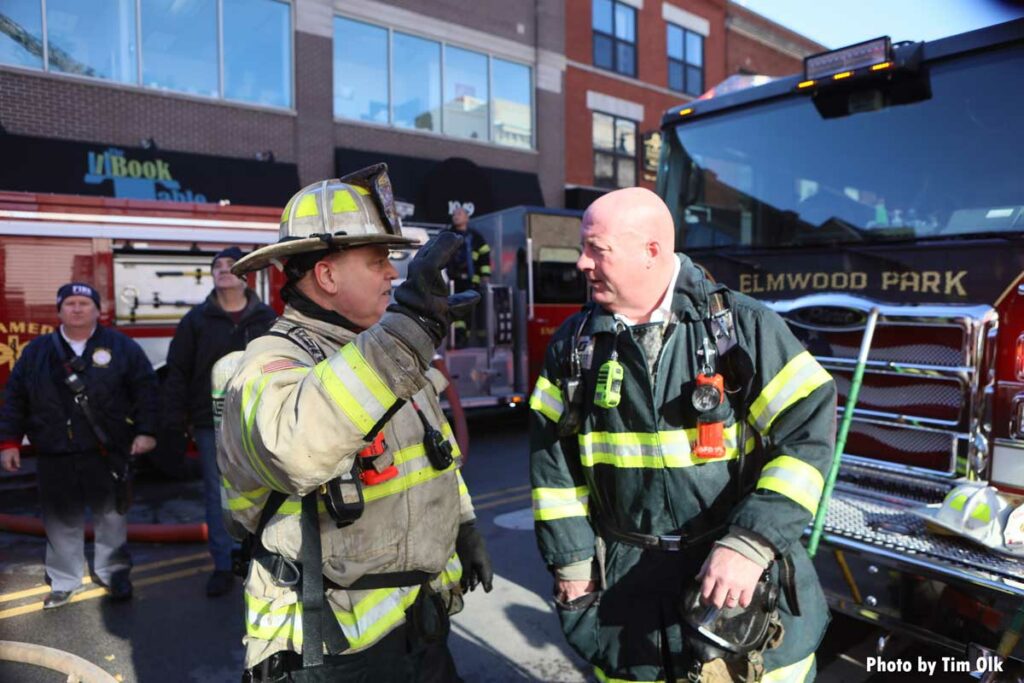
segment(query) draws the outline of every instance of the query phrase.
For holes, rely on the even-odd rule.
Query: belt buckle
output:
[[[666,535],[658,537],[658,548],[663,551],[670,552],[679,552],[682,548],[682,536],[678,535]]]

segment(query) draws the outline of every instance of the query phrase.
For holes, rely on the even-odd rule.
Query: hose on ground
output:
[[[0,640],[0,661],[10,661],[42,667],[66,674],[68,683],[116,683],[116,679],[98,666],[74,654],[45,646],[20,642]]]
[[[208,532],[206,523],[182,524],[149,524],[138,523],[127,525],[128,541],[135,542],[168,543],[205,543],[208,539]],[[0,531],[40,536],[46,536],[42,521],[36,517],[8,514],[0,514]],[[93,525],[87,524],[85,530],[86,538],[90,540],[93,536]]]

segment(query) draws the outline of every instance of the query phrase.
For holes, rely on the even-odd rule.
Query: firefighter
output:
[[[211,369],[217,360],[228,353],[244,349],[248,342],[266,332],[276,316],[275,311],[260,301],[244,280],[231,273],[231,268],[242,256],[241,248],[231,245],[219,251],[210,262],[214,288],[203,302],[194,307],[183,317],[176,330],[167,354],[167,374],[163,386],[163,418],[165,427],[180,434],[188,431],[196,443],[201,462],[206,523],[209,533],[209,550],[215,565],[206,585],[206,596],[213,597],[227,594],[233,585],[232,562],[232,542],[222,522],[220,473],[217,468],[210,385]]]
[[[459,451],[437,399],[445,380],[428,366],[454,315],[466,313],[480,297],[472,292],[449,297],[440,270],[462,241],[453,233],[442,233],[419,250],[390,306],[391,282],[398,274],[389,260],[389,248],[408,248],[412,240],[402,236],[384,163],[343,177],[310,185],[294,196],[283,212],[279,242],[243,257],[233,268],[238,276],[273,263],[282,265],[288,281],[280,293],[288,306],[267,335],[251,342],[227,386],[217,459],[224,474],[226,504],[237,522],[252,534],[254,550],[245,585],[247,635],[246,680],[459,681],[447,644],[448,616],[461,609],[463,589],[491,589],[492,569],[459,468]]]
[[[17,471],[20,467],[19,447],[26,434],[34,447],[40,504],[47,541],[45,567],[51,592],[44,600],[44,610],[67,604],[83,586],[85,507],[91,508],[95,529],[94,573],[116,601],[132,598],[131,560],[127,547],[128,459],[154,449],[158,418],[157,379],[149,360],[137,342],[117,331],[98,324],[101,300],[98,291],[87,283],[74,282],[63,285],[56,294],[60,330],[36,338],[26,347],[11,373],[0,418],[0,456],[4,470]]]
[[[553,338],[531,401],[531,473],[537,538],[544,561],[554,571],[556,607],[568,642],[594,666],[599,680],[723,680],[810,681],[814,675],[814,652],[828,622],[827,608],[815,571],[798,539],[816,511],[833,448],[835,389],[831,378],[794,338],[780,317],[752,299],[713,282],[686,255],[674,254],[674,225],[666,205],[648,189],[630,188],[606,194],[589,207],[581,226],[582,252],[577,264],[592,286],[592,302],[562,325]],[[739,644],[755,620],[765,635],[739,657],[714,647],[713,642]]]
[[[446,272],[454,287],[456,293],[473,290],[481,290],[489,283],[491,274],[491,249],[483,236],[477,231],[469,227],[469,212],[460,205],[452,212],[452,222],[448,229],[464,237],[462,245],[452,256],[447,265]],[[475,310],[470,321],[455,320],[456,346],[463,346],[477,340],[483,329],[479,310]],[[467,330],[467,322],[471,323],[471,328]]]

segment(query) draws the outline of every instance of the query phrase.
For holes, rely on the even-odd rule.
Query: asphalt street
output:
[[[43,581],[42,559],[46,542],[38,537],[1,533],[0,538],[0,639],[40,644],[78,655],[111,673],[118,681],[146,683],[238,682],[243,658],[242,594],[238,583],[230,596],[208,600],[203,592],[211,566],[203,544],[137,544],[133,546],[135,598],[129,603],[112,603],[105,598],[103,589],[91,584],[69,606],[43,612],[40,605],[48,590]],[[527,465],[528,457],[525,421],[493,418],[471,424],[472,443],[464,476],[477,504],[478,524],[485,534],[497,574],[493,591],[485,595],[480,588],[466,597],[466,609],[453,620],[451,647],[461,674],[468,683],[533,681],[570,682],[591,680],[589,671],[565,644],[550,601],[551,579],[540,560],[533,537]],[[819,653],[819,681],[842,683],[888,679],[867,674],[862,663],[873,650],[878,634],[848,619],[835,620]],[[159,522],[201,521],[200,483],[141,481],[131,515],[132,521]],[[42,668],[0,661],[0,683],[41,683],[66,680],[63,675]],[[34,513],[35,507],[31,493],[1,494],[0,512]]]

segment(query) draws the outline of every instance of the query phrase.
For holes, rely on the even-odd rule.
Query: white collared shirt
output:
[[[652,323],[663,323],[669,320],[671,316],[671,308],[674,292],[674,287],[678,278],[681,268],[681,262],[679,258],[675,256],[673,274],[666,290],[658,306],[652,311],[649,322]],[[628,326],[632,327],[637,323],[623,314],[615,314],[614,318]]]
[[[95,326],[89,336],[85,339],[80,341],[70,339],[65,332],[64,326],[60,325],[60,331],[61,335],[71,348],[76,356],[80,356],[83,354],[89,338],[95,333]]]

